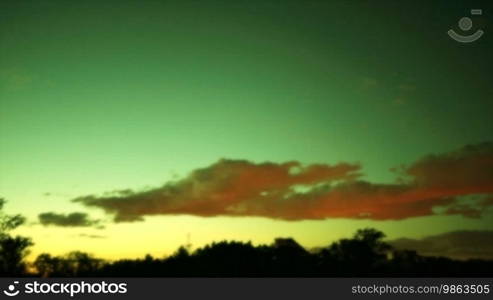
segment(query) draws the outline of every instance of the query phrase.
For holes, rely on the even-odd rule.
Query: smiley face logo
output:
[[[477,40],[482,36],[484,32],[482,30],[478,30],[475,32],[469,35],[463,35],[456,32],[452,29],[451,29],[446,33],[453,39],[459,42],[464,43],[469,43],[473,42]],[[460,29],[464,32],[468,31],[472,28],[473,24],[472,19],[468,17],[464,17],[459,20],[458,25]],[[482,10],[480,9],[472,9],[471,11],[471,15],[482,15]]]
[[[20,282],[17,281],[14,281],[14,284],[10,284],[7,289],[3,291],[4,294],[11,297],[13,296],[17,296],[18,295],[20,291],[15,289],[17,288],[14,286],[16,285]]]

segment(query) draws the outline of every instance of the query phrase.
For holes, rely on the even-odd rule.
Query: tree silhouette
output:
[[[273,271],[276,276],[291,276],[310,275],[311,257],[308,251],[307,251],[292,238],[276,238],[271,247],[273,267]]]
[[[21,225],[25,222],[25,218],[20,215],[6,215],[2,210],[6,202],[4,198],[0,198],[0,276],[19,276],[25,273],[26,264],[23,261],[24,257],[28,254],[27,248],[33,244],[29,238],[18,236],[12,236],[9,232]]]
[[[276,238],[271,245],[253,245],[249,242],[228,241],[214,242],[191,252],[188,246],[183,246],[170,256],[165,258],[155,258],[148,254],[142,259],[123,259],[111,262],[96,258],[86,252],[74,251],[62,256],[53,256],[47,253],[40,254],[32,264],[37,273],[27,273],[24,259],[32,243],[29,238],[11,235],[13,230],[24,224],[25,218],[20,215],[6,215],[3,210],[6,200],[0,197],[0,276],[80,277],[234,277],[356,277],[392,276],[417,277],[421,276],[438,277],[490,277],[493,269],[493,261],[475,259],[463,261],[442,257],[424,257],[412,250],[396,250],[384,241],[385,236],[383,232],[370,228],[357,230],[352,238],[344,238],[316,251],[308,251],[291,238]]]
[[[56,274],[59,268],[59,263],[56,262],[56,258],[53,258],[50,254],[44,253],[42,253],[37,257],[33,264],[36,269],[38,272],[39,276],[43,277],[47,277],[51,275]]]
[[[187,247],[181,247],[167,258],[155,258],[148,254],[142,259],[124,259],[111,262],[105,262],[86,253],[75,251],[63,256],[39,255],[34,264],[39,276],[63,277],[84,276],[111,277],[341,277],[367,277],[382,276],[417,277],[421,276],[440,277],[466,276],[471,277],[490,277],[493,269],[493,261],[483,260],[458,261],[443,257],[424,257],[411,250],[396,250],[384,241],[385,234],[375,229],[368,228],[359,230],[350,239],[342,239],[316,251],[309,252],[291,238],[276,238],[271,245],[253,245],[249,242],[228,241],[214,242],[190,252]]]
[[[79,251],[73,251],[62,257],[53,257],[49,254],[45,253],[39,255],[36,259],[33,264],[37,270],[39,275],[43,277],[67,277],[90,276],[98,272],[98,270],[102,268],[104,261],[93,257],[90,254]]]
[[[352,239],[343,239],[330,245],[329,247],[322,250],[320,254],[323,268],[330,267],[334,272],[348,276],[353,276],[367,272],[371,270],[378,273],[380,268],[383,268],[392,247],[383,241],[385,234],[375,229],[367,228],[358,230],[355,234]]]

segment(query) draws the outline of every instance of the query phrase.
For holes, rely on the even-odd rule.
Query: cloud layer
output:
[[[403,249],[416,250],[419,254],[427,256],[446,256],[457,259],[467,259],[471,258],[488,259],[493,259],[493,230],[476,230],[472,231],[457,231],[426,237],[422,239],[410,239],[404,238],[395,240],[389,242],[397,249]]]
[[[116,222],[141,220],[145,215],[168,215],[185,214],[201,216],[258,216],[290,220],[336,218],[365,218],[379,220],[400,219],[438,214],[479,217],[493,205],[493,142],[463,147],[456,151],[439,155],[428,156],[408,166],[401,166],[395,170],[400,177],[395,183],[389,184],[372,183],[361,179],[361,168],[358,164],[340,163],[335,165],[319,164],[304,166],[298,162],[274,163],[255,163],[244,160],[221,160],[205,168],[195,170],[187,177],[178,181],[169,182],[158,188],[135,192],[130,190],[118,191],[110,195],[99,196],[93,195],[80,197],[72,200],[87,206],[98,207],[115,216]]]
[[[50,225],[66,227],[83,227],[96,226],[101,222],[98,220],[91,220],[86,213],[78,212],[67,214],[62,214],[51,212],[46,212],[38,215],[39,222],[43,225],[48,226]]]

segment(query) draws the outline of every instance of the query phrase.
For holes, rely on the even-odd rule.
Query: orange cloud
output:
[[[141,192],[125,191],[117,192],[109,196],[85,196],[72,200],[88,206],[98,207],[115,216],[115,221],[136,221],[147,215],[187,214],[201,216],[258,216],[289,220],[339,218],[365,218],[381,220],[400,219],[437,214],[456,214],[468,217],[480,217],[482,213],[493,205],[492,200],[469,201],[463,197],[471,195],[493,195],[493,143],[485,143],[478,145],[465,147],[458,151],[441,155],[428,156],[409,166],[400,168],[399,172],[404,175],[405,179],[393,184],[377,184],[360,180],[360,167],[354,164],[340,163],[336,165],[318,164],[303,166],[298,162],[256,164],[245,160],[221,160],[211,166],[193,171],[189,176],[179,181],[167,183],[161,187]]]
[[[145,215],[168,214],[190,214],[202,216],[227,215],[258,215],[269,216],[265,202],[274,203],[279,201],[283,197],[291,193],[295,185],[309,185],[340,180],[350,180],[358,176],[359,165],[341,163],[334,166],[318,164],[311,165],[304,167],[298,162],[289,162],[280,164],[270,163],[255,164],[244,160],[227,160],[223,159],[209,167],[195,170],[186,178],[176,182],[170,182],[158,188],[142,192],[132,192],[127,190],[108,197],[85,196],[72,200],[90,206],[102,207],[107,213],[116,213],[115,221],[131,221],[138,220]]]
[[[421,187],[435,188],[452,189],[459,193],[465,194],[472,193],[490,193],[493,189],[493,143],[483,143],[475,145],[468,145],[457,151],[440,155],[431,155],[422,159],[405,169],[406,174],[414,178],[415,184]]]

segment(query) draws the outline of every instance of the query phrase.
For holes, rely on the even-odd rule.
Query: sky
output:
[[[235,1],[7,1],[0,3],[0,197],[7,199],[6,212],[24,214],[29,221],[16,232],[33,238],[31,258],[43,252],[60,254],[79,249],[107,259],[169,255],[182,244],[191,243],[194,248],[222,239],[271,243],[275,237],[293,237],[306,248],[322,246],[367,226],[384,231],[390,240],[405,238],[418,241],[468,232],[492,237],[493,211],[493,116],[492,51],[492,5],[486,1],[431,1],[423,5],[415,1],[275,1],[271,0]],[[446,33],[450,28],[460,32],[456,22],[473,8],[483,8],[483,16],[473,16],[473,30],[484,29],[485,35],[471,44],[456,43]]]

